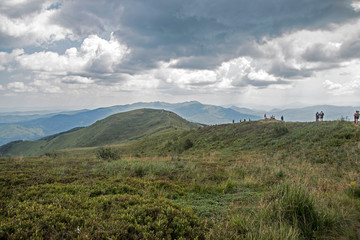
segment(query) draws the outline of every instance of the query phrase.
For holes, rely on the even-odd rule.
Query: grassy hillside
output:
[[[200,125],[186,121],[175,114],[164,110],[141,109],[123,113],[115,114],[103,120],[101,120],[88,127],[75,130],[43,138],[37,141],[22,141],[10,143],[0,147],[0,152],[5,155],[13,155],[34,156],[61,149],[80,147],[88,147],[122,143],[128,141],[139,139],[153,134],[157,132],[175,131],[179,129],[184,130],[199,127]]]
[[[265,121],[252,121],[242,123],[208,126],[197,129],[168,134],[155,135],[129,144],[117,147],[126,154],[130,156],[141,153],[145,156],[155,156],[159,155],[164,156],[170,154],[176,154],[178,148],[188,139],[193,143],[193,147],[185,152],[188,154],[199,154],[205,152],[209,153],[214,152],[220,152],[223,156],[227,154],[230,156],[246,151],[254,151],[259,154],[266,153],[289,154],[294,155],[298,158],[302,158],[319,162],[336,161],[349,156],[357,157],[359,152],[358,147],[358,143],[360,139],[360,133],[359,128],[351,123],[343,121],[301,123],[297,122]]]
[[[17,157],[0,159],[0,238],[5,239],[156,239],[353,239],[360,239],[360,128],[348,122],[339,121],[310,123],[291,123],[275,121],[248,122],[172,131],[158,131],[136,140],[112,145],[105,148],[110,153],[116,153],[112,158],[102,158],[99,154],[104,148],[93,147],[62,150],[39,158],[27,158]]]
[[[240,113],[232,109],[211,105],[205,105],[195,101],[192,102],[178,103],[173,104],[161,102],[139,103],[100,108],[91,110],[85,110],[65,112],[56,114],[34,115],[0,115],[0,136],[6,136],[3,138],[0,137],[0,145],[16,140],[29,140],[38,139],[45,136],[67,131],[73,128],[88,126],[96,122],[96,121],[117,113],[146,108],[170,110],[189,121],[206,124],[215,124],[232,122],[232,120],[238,121],[245,118],[257,119],[258,117],[252,115]],[[11,139],[6,137],[11,128],[9,124],[13,124],[12,128],[17,127],[18,131],[12,131]],[[33,133],[35,128],[40,130],[35,136]],[[4,123],[1,123],[2,119]]]

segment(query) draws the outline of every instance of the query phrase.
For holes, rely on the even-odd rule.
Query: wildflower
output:
[[[356,183],[355,181],[351,181],[350,184],[351,187],[353,187],[357,184]]]

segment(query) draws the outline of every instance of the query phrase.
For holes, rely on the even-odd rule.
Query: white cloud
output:
[[[282,79],[276,77],[268,73],[263,69],[259,69],[253,64],[254,60],[249,58],[239,57],[223,63],[215,69],[211,70],[181,69],[175,68],[171,66],[176,66],[177,62],[176,59],[166,63],[161,63],[159,68],[150,71],[146,73],[149,79],[153,78],[163,80],[165,83],[176,86],[182,89],[189,90],[200,90],[207,91],[210,89],[213,91],[228,89],[233,89],[240,86],[254,85],[258,87],[271,85],[274,84],[283,84]]]
[[[119,43],[112,35],[109,41],[102,39],[95,35],[92,35],[85,39],[79,49],[73,48],[67,49],[64,55],[53,52],[39,52],[28,55],[25,54],[17,58],[17,60],[23,68],[30,70],[58,73],[62,73],[64,74],[68,72],[74,73],[93,72],[114,72],[116,67],[130,51],[126,46]]]
[[[36,89],[30,86],[25,85],[23,82],[12,82],[7,84],[7,89],[11,90],[13,92],[17,93],[34,92],[36,91]]]
[[[271,75],[263,70],[264,69],[262,69],[257,72],[252,72],[248,74],[248,78],[255,81],[261,81],[276,82],[278,80],[275,76]]]
[[[259,56],[255,58],[255,64],[266,71],[270,74],[290,79],[293,78],[301,78],[308,77],[314,73],[332,68],[338,68],[348,61],[355,59],[359,59],[360,55],[357,54],[359,47],[357,43],[360,32],[360,19],[344,25],[333,25],[331,29],[327,30],[302,30],[294,32],[278,37],[270,39],[263,39],[262,44],[254,43],[253,46]]]
[[[360,80],[356,80],[346,83],[336,83],[332,81],[328,80],[325,80],[323,83],[324,87],[329,90],[330,93],[334,95],[346,95],[351,94],[359,90],[360,86]]]
[[[360,2],[357,0],[355,2],[354,0],[351,4],[351,5],[356,12],[359,12],[360,10]]]
[[[95,81],[90,78],[78,76],[68,76],[63,78],[62,77],[62,81],[63,83],[74,84],[88,84],[95,83],[93,82]]]
[[[58,86],[56,86],[49,82],[44,80],[35,80],[31,85],[38,89],[39,92],[46,93],[61,93],[62,91],[60,87]]]
[[[6,36],[16,39],[20,45],[31,45],[35,44],[39,45],[45,43],[50,43],[69,38],[73,38],[73,34],[71,30],[58,25],[53,22],[52,18],[59,10],[54,8],[50,9],[49,7],[54,1],[46,1],[39,10],[31,13],[15,17],[7,16],[7,9],[26,7],[22,5],[28,2],[19,0],[17,1],[8,1],[2,2],[0,8],[3,13],[0,12],[0,32]]]
[[[0,52],[0,71],[12,69],[8,67],[10,66],[9,65],[15,61],[17,57],[23,54],[24,52],[24,50],[22,49],[15,49],[10,53],[4,52]]]

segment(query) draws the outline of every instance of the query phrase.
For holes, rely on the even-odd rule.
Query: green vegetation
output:
[[[164,110],[141,109],[123,113],[116,114],[99,121],[88,127],[76,129],[44,138],[37,141],[19,141],[10,143],[0,147],[0,152],[4,155],[16,156],[20,155],[25,156],[37,156],[57,150],[69,148],[103,146],[111,144],[117,144],[137,140],[156,133],[173,132],[179,130],[185,130],[199,127],[201,125],[189,122],[175,114]]]
[[[78,148],[58,150],[35,158],[12,157],[0,159],[0,239],[7,239],[194,239],[359,239],[360,215],[360,161],[360,128],[350,123],[341,121],[310,123],[287,123],[275,121],[258,121],[244,123],[202,127],[194,129],[170,128],[150,133],[136,139],[99,147]]]

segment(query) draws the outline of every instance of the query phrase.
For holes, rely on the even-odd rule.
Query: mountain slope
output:
[[[141,109],[128,112],[116,114],[97,122],[90,126],[85,128],[77,129],[60,134],[43,138],[37,141],[19,141],[10,143],[0,147],[0,153],[7,155],[18,155],[31,156],[43,154],[46,152],[67,148],[86,147],[100,146],[110,144],[116,144],[142,138],[163,131],[175,131],[178,129],[185,130],[199,127],[200,125],[186,121],[174,113],[162,110],[146,109]]]
[[[18,118],[16,124],[12,123],[1,124],[0,135],[5,137],[0,138],[0,145],[17,140],[34,140],[45,136],[67,131],[76,127],[82,127],[91,125],[96,121],[117,113],[144,108],[163,109],[173,112],[190,121],[206,124],[212,124],[229,123],[233,120],[238,121],[245,118],[257,119],[259,118],[253,115],[240,113],[232,109],[211,105],[205,105],[195,101],[190,102],[172,104],[162,102],[140,103],[142,102],[126,105],[121,105],[90,110],[74,111],[73,113],[69,112],[39,118],[28,121],[19,122]],[[19,130],[10,136],[5,135],[7,129],[10,124]],[[34,133],[34,129],[38,130]]]
[[[342,159],[346,158],[356,161],[360,153],[360,127],[349,122],[343,121],[309,122],[286,122],[265,120],[241,123],[207,126],[182,133],[159,137],[151,136],[145,139],[141,139],[119,147],[123,155],[133,156],[141,151],[143,156],[154,156],[162,155],[177,154],[180,146],[187,140],[193,142],[192,147],[183,153],[193,156],[207,154],[210,156],[213,154],[238,158],[240,152],[256,152],[260,156],[264,153],[283,153],[285,157],[291,155],[299,159],[308,159],[312,161],[321,163],[328,162],[341,164]]]

